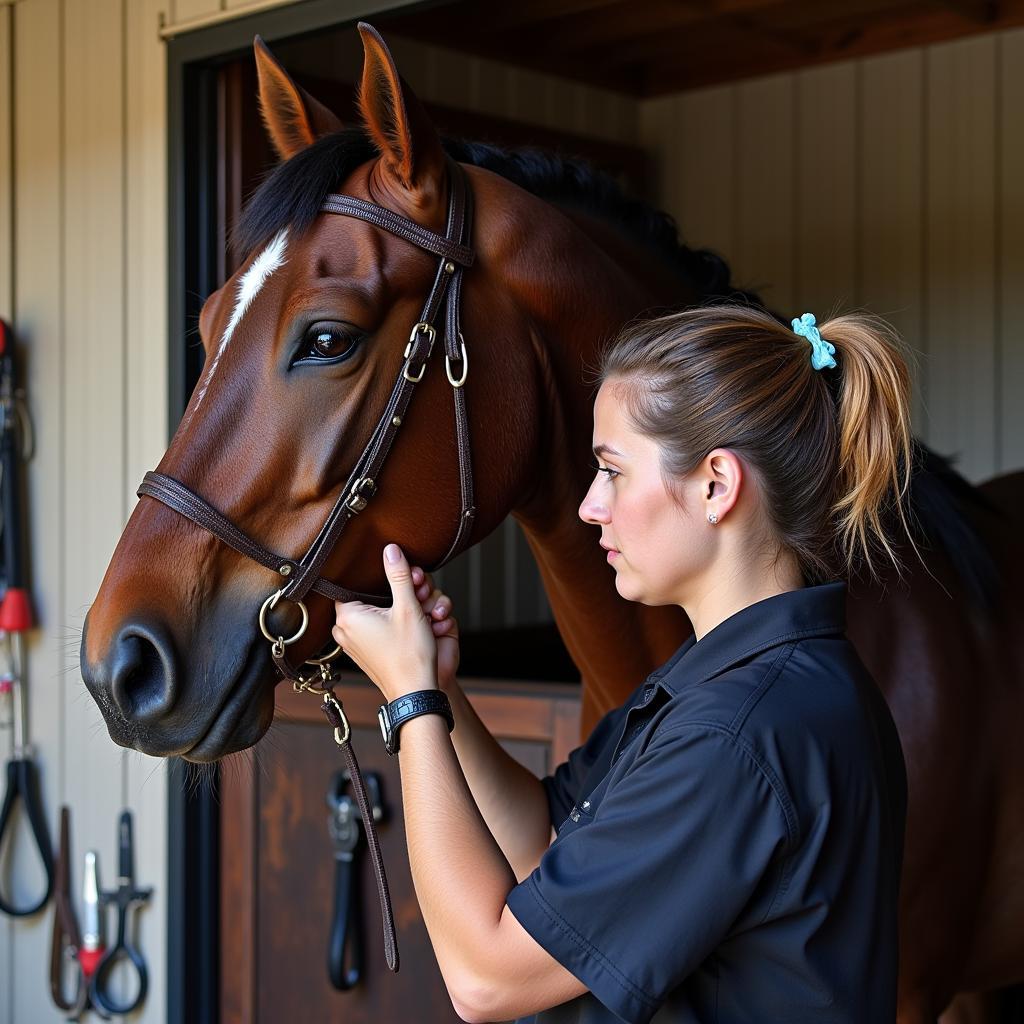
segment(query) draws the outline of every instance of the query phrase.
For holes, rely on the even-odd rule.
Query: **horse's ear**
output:
[[[444,176],[444,155],[436,129],[413,92],[399,75],[390,52],[379,33],[367,23],[358,23],[364,49],[364,64],[359,96],[359,106],[368,132],[381,153],[386,167],[408,191],[433,194]]]
[[[258,75],[260,108],[264,123],[276,151],[282,159],[287,159],[308,146],[324,135],[339,131],[344,127],[338,117],[295,83],[273,55],[258,34],[253,41]]]

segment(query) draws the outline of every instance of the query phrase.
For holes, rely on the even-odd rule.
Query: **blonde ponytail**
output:
[[[894,509],[912,546],[913,541],[904,508],[910,485],[913,453],[910,400],[911,382],[910,371],[895,330],[883,319],[858,313],[832,318],[820,326],[821,335],[836,346],[839,376],[837,402],[839,437],[837,499],[832,508],[839,552],[847,573],[851,573],[862,556],[873,576],[878,574],[872,557],[879,544],[898,571],[902,566],[885,526],[888,511]]]

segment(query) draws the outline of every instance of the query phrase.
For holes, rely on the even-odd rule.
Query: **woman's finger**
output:
[[[451,600],[447,595],[441,594],[434,604],[429,613],[434,619],[443,620],[450,612],[452,608],[452,604]]]

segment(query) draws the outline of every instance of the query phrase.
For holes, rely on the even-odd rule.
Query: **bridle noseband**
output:
[[[446,372],[453,392],[460,484],[461,509],[453,543],[435,568],[441,567],[461,551],[469,540],[476,513],[464,387],[468,374],[468,357],[460,323],[462,273],[475,259],[470,245],[472,197],[461,166],[447,159],[449,194],[445,235],[438,234],[379,205],[339,193],[327,196],[320,211],[358,218],[413,244],[439,258],[435,278],[418,322],[412,327],[394,387],[382,414],[321,529],[305,554],[298,560],[278,555],[247,535],[207,501],[171,476],[148,471],[136,493],[157,499],[246,556],[286,579],[285,585],[268,596],[258,614],[259,627],[271,645],[273,663],[296,691],[307,691],[323,697],[322,709],[333,727],[335,739],[347,762],[375,870],[383,919],[385,956],[390,969],[397,972],[399,960],[395,925],[379,842],[363,780],[350,742],[351,728],[334,690],[336,676],[329,663],[342,651],[339,646],[323,657],[306,660],[315,670],[304,677],[290,662],[285,649],[303,637],[310,619],[303,599],[311,590],[335,601],[360,600],[384,606],[389,598],[355,592],[322,577],[321,572],[349,521],[363,512],[377,492],[380,473],[400,428],[416,386],[423,379],[439,330],[444,340]],[[266,615],[283,597],[299,606],[303,623],[292,637],[275,636],[268,628]]]
[[[262,633],[272,643],[275,663],[292,681],[306,681],[289,666],[283,650],[303,637],[309,619],[303,600],[311,590],[335,601],[359,600],[385,606],[390,598],[353,591],[322,577],[321,571],[349,522],[363,511],[377,493],[380,473],[402,424],[416,385],[423,379],[439,331],[444,340],[446,373],[453,392],[460,484],[461,510],[453,542],[435,569],[447,563],[466,546],[476,516],[467,414],[463,387],[468,375],[468,357],[460,323],[462,272],[474,262],[471,245],[471,196],[462,166],[447,159],[449,193],[446,229],[442,236],[382,206],[348,195],[328,194],[320,211],[358,218],[409,242],[439,258],[434,282],[417,323],[412,327],[394,387],[382,414],[321,529],[305,554],[297,560],[272,552],[236,526],[216,508],[176,479],[163,473],[147,472],[137,494],[157,499],[211,533],[237,551],[282,576],[287,582],[265,600],[258,619]],[[282,598],[299,605],[303,618],[301,628],[290,638],[275,636],[267,629],[266,614]],[[322,665],[338,654],[337,648],[324,658],[308,660],[309,664]]]

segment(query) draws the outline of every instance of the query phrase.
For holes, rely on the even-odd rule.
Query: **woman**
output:
[[[650,605],[678,604],[693,624],[694,635],[548,777],[540,781],[506,755],[481,724],[456,683],[457,628],[449,600],[391,544],[384,551],[394,608],[339,603],[335,638],[380,687],[395,717],[414,712],[397,730],[409,853],[418,898],[453,1005],[465,1021],[682,1022],[886,1022],[894,1019],[897,957],[896,911],[906,803],[903,757],[889,710],[845,635],[845,576],[896,558],[891,521],[909,537],[901,505],[910,477],[909,373],[889,329],[875,319],[843,315],[818,327],[809,313],[785,327],[758,308],[719,306],[686,311],[628,328],[604,356],[594,414],[595,477],[578,514],[598,530],[622,597]],[[438,689],[449,697],[455,728],[439,709]]]

